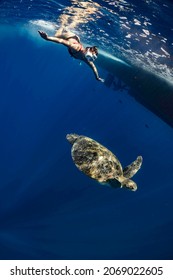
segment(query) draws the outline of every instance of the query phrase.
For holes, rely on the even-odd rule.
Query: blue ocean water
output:
[[[131,83],[123,84],[124,73],[120,73],[122,80],[113,75],[118,66],[117,58],[128,64],[132,72],[135,66],[142,70],[144,80],[150,73],[154,73],[153,84],[151,79],[147,89],[151,95],[155,93],[154,82],[163,80],[172,90],[173,72],[172,58],[173,52],[173,26],[172,22],[173,6],[172,1],[150,0],[136,1],[125,0],[117,1],[106,0],[94,1],[16,1],[6,1],[0,2],[0,114],[1,118],[0,125],[1,136],[0,141],[1,158],[0,165],[0,259],[173,259],[173,186],[172,179],[173,161],[173,133],[171,125],[149,108],[134,98],[136,91],[142,95],[143,84],[138,84],[138,88],[134,88]],[[135,193],[122,189],[114,189],[98,183],[87,177],[76,168],[71,157],[71,146],[66,140],[66,133],[76,133],[90,137],[101,143],[117,155],[123,166],[129,165],[140,154],[144,160],[141,170],[133,177],[139,188]],[[99,61],[98,70],[107,83],[97,82],[88,66],[70,57],[64,46],[42,40],[37,32],[38,28],[52,35],[61,24],[69,27],[79,35],[84,43],[97,45],[100,49],[106,51],[106,62]],[[110,54],[116,62],[111,74],[106,67],[110,60]],[[167,92],[163,86],[158,93],[165,92],[165,100]],[[113,77],[112,83],[108,83],[109,76]],[[153,102],[157,102],[157,95]]]

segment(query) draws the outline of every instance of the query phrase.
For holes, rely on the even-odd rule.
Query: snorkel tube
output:
[[[97,59],[98,51],[96,46],[92,47],[86,47],[86,49],[85,56],[88,61],[91,62],[95,61]]]

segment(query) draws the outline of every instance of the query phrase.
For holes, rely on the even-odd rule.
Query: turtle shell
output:
[[[103,146],[94,140],[90,138],[83,136],[79,136],[77,140],[74,143],[72,147],[72,157],[75,164],[78,168],[80,170],[90,177],[100,182],[106,182],[110,179],[114,179],[114,178],[118,180],[123,174],[122,166],[117,158],[113,153]]]

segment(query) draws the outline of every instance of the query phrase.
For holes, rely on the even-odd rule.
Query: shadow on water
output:
[[[105,85],[109,87],[113,85],[116,91],[114,83],[117,78],[119,79],[119,83],[123,82],[125,87],[130,87],[128,93],[132,96],[139,102],[158,116],[172,127],[173,127],[173,84],[155,75],[148,71],[138,67],[133,66],[129,66],[124,63],[110,59],[101,54],[98,58],[97,65],[103,68],[109,72],[105,81]],[[122,89],[121,84],[119,89]]]

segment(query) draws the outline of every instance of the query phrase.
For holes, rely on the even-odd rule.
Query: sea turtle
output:
[[[133,191],[137,191],[137,186],[135,182],[129,179],[133,177],[140,168],[142,164],[142,157],[138,156],[136,160],[129,165],[123,169],[122,168],[121,164],[116,156],[110,151],[105,147],[100,144],[94,140],[85,136],[81,136],[76,134],[67,134],[66,138],[72,145],[72,151],[71,149],[72,158],[76,166],[83,172],[90,177],[96,180],[101,183],[107,183],[114,187],[124,187],[129,189]]]

